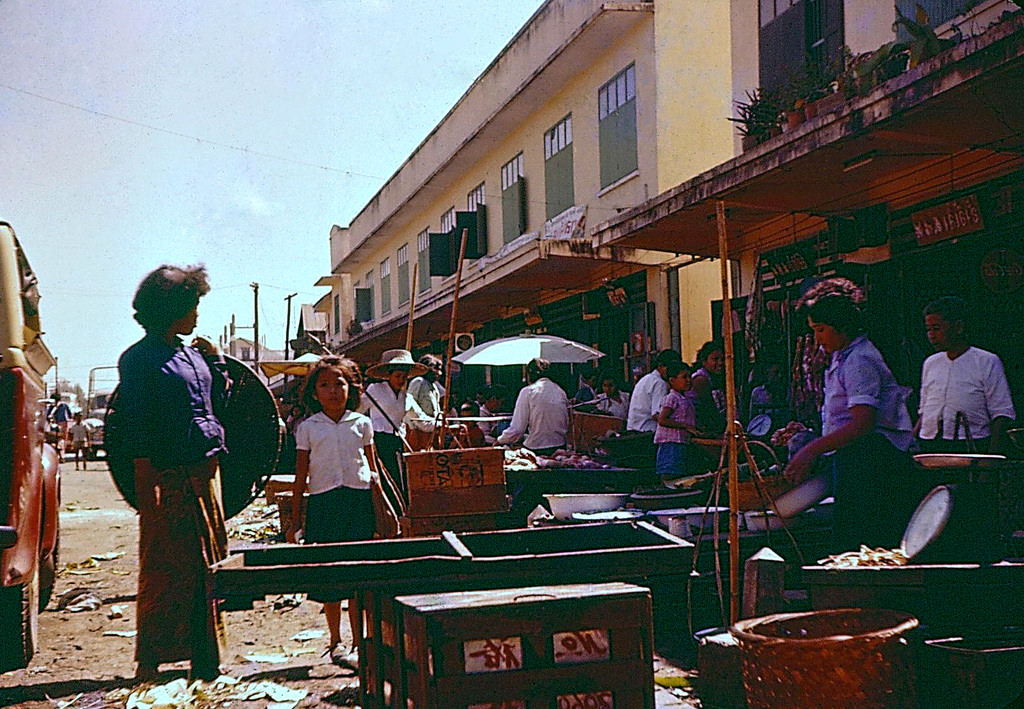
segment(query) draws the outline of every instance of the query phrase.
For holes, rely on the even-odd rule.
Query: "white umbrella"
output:
[[[525,334],[519,336],[503,338],[483,343],[457,355],[452,359],[465,365],[523,365],[536,358],[540,358],[559,363],[580,363],[595,360],[604,356],[604,353],[577,342],[551,335],[541,335]]]
[[[293,360],[277,360],[261,361],[259,364],[260,369],[268,378],[279,374],[298,376],[305,376],[316,362],[320,361],[320,356],[312,353],[306,353]]]

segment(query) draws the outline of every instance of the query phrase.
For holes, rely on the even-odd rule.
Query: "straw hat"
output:
[[[373,378],[386,379],[391,370],[399,368],[406,369],[410,377],[420,376],[428,371],[426,366],[416,362],[409,351],[404,349],[391,349],[383,352],[379,363],[369,367],[366,371],[366,375]]]

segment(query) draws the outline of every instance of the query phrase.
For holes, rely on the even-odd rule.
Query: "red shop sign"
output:
[[[976,195],[970,195],[943,204],[914,213],[911,216],[918,244],[925,245],[984,229],[982,218]]]

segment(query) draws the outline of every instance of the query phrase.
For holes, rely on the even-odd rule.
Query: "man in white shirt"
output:
[[[667,348],[659,352],[654,361],[654,369],[639,380],[630,396],[626,428],[630,431],[655,432],[662,399],[668,392],[669,388],[666,377],[666,368],[669,363],[682,361],[680,353]]]
[[[562,388],[546,376],[550,364],[544,359],[534,359],[526,366],[527,379],[530,383],[520,391],[516,401],[510,426],[496,440],[497,444],[514,443],[525,435],[524,446],[540,455],[548,455],[565,446],[569,423],[569,404],[568,397]]]
[[[921,450],[928,452],[972,452],[1001,453],[1006,431],[1016,416],[1002,363],[997,355],[969,345],[966,332],[967,306],[962,299],[947,295],[930,303],[923,309],[928,339],[937,351],[926,359],[923,365],[918,427]]]

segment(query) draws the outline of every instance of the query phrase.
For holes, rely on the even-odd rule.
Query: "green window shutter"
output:
[[[634,99],[620,106],[613,112],[607,115],[599,124],[600,175],[602,187],[606,187],[636,170],[638,166],[637,158],[636,103]]]
[[[455,226],[452,231],[452,242],[456,260],[461,241],[462,229],[468,230],[465,255],[465,259],[478,259],[487,255],[486,225],[486,211],[484,205],[479,205],[476,212],[455,212],[456,219]]]
[[[550,219],[574,205],[573,151],[571,145],[553,155],[545,161],[545,185],[546,219]]]
[[[420,293],[430,289],[431,283],[431,278],[429,254],[429,248],[418,252],[418,288]]]
[[[455,273],[458,254],[453,252],[453,236],[451,231],[447,233],[429,233],[429,272],[431,276],[448,276]]]
[[[408,261],[398,266],[398,301],[400,305],[410,301],[410,275]]]
[[[373,320],[372,297],[373,297],[372,288],[355,288],[355,301],[356,319],[359,323]]]
[[[391,312],[391,299],[390,276],[381,278],[381,311],[383,315]]]
[[[503,243],[509,243],[522,233],[519,228],[520,222],[520,211],[519,204],[521,200],[521,181],[519,179],[502,191],[502,229]]]

